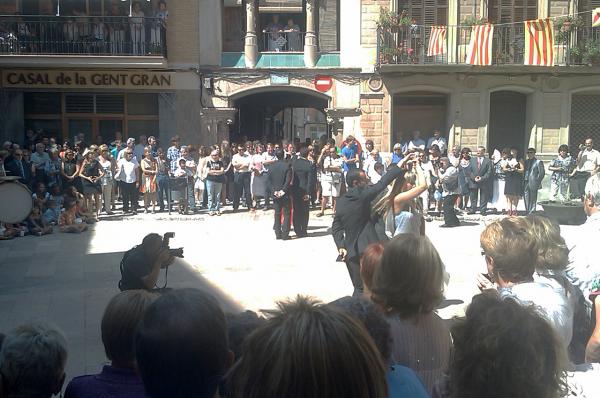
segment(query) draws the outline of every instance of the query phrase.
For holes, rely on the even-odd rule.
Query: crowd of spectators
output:
[[[102,340],[109,363],[99,374],[78,376],[67,382],[65,372],[68,351],[66,338],[56,327],[35,323],[21,326],[5,335],[0,351],[1,392],[6,397],[51,397],[64,389],[66,398],[121,397],[274,397],[349,398],[379,397],[591,397],[596,396],[600,374],[600,300],[600,264],[597,256],[584,256],[582,252],[594,252],[590,245],[567,248],[559,226],[541,212],[523,217],[506,217],[488,224],[480,235],[484,271],[476,280],[481,293],[473,298],[464,315],[445,322],[435,313],[444,300],[445,272],[442,258],[429,238],[416,234],[399,234],[388,242],[371,244],[364,252],[360,266],[365,289],[361,295],[344,297],[326,305],[302,296],[278,304],[276,310],[225,315],[215,297],[198,289],[130,290],[118,294],[108,303],[100,324]],[[594,239],[600,231],[600,176],[590,177],[585,189],[584,206],[588,219],[581,231]]]

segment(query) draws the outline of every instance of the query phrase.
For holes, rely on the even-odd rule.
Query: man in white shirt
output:
[[[246,205],[248,209],[252,208],[252,200],[250,184],[251,182],[251,175],[250,170],[251,156],[243,145],[238,145],[237,152],[232,158],[232,166],[234,170],[234,191],[233,210],[237,211],[239,207],[240,199],[243,191],[246,201]]]
[[[127,139],[126,143],[126,147],[119,151],[117,157],[117,161],[123,158],[127,150],[130,150],[132,153],[133,159],[137,161],[141,160],[141,157],[139,160],[135,155],[134,149],[135,145],[135,138],[131,137]]]
[[[139,177],[140,177],[139,164],[133,156],[133,150],[127,147],[123,154],[123,158],[118,160],[117,165],[116,179],[120,186],[123,199],[123,212],[128,214],[131,204],[131,211],[135,214],[137,213],[138,201]]]
[[[35,152],[32,153],[30,159],[31,160],[33,176],[37,182],[42,182],[46,183],[46,171],[50,163],[50,159],[49,155],[45,151],[45,147],[43,143],[39,143],[35,145]]]
[[[426,147],[428,149],[430,149],[432,145],[438,145],[439,149],[442,154],[445,154],[447,150],[447,143],[446,138],[442,137],[440,131],[438,130],[434,130],[433,135],[433,136],[429,138]]]
[[[455,227],[460,225],[460,222],[456,215],[454,205],[459,194],[458,177],[458,169],[452,165],[447,157],[440,158],[440,167],[438,170],[438,177],[443,189],[442,195],[443,199],[443,206],[444,224],[440,227]]]
[[[580,151],[577,157],[576,167],[572,174],[573,180],[571,188],[572,190],[572,198],[579,198],[583,200],[585,193],[585,188],[586,182],[590,176],[596,173],[600,167],[600,152],[593,148],[593,141],[591,138],[587,138],[584,143],[579,147]]]
[[[266,147],[266,151],[262,154],[263,160],[263,173],[267,181],[266,188],[265,207],[265,211],[270,208],[270,200],[273,195],[272,187],[269,185],[268,180],[269,166],[274,163],[279,159],[275,156],[274,145],[271,143],[267,143]]]
[[[456,145],[452,148],[452,150],[448,157],[451,165],[455,167],[458,167],[460,160],[461,149],[460,146]]]
[[[566,274],[571,283],[579,288],[586,299],[588,298],[592,290],[592,285],[594,281],[600,279],[600,257],[595,249],[598,244],[598,238],[600,235],[600,176],[597,174],[588,179],[585,189],[584,210],[588,217],[587,221],[582,225],[577,228],[577,238],[574,240],[575,244],[571,249],[569,253],[569,264],[567,265]],[[586,304],[590,310],[592,303],[586,300]]]
[[[414,152],[415,150],[419,150],[424,151],[426,146],[425,140],[421,139],[421,132],[418,130],[414,130],[412,136],[413,134],[413,139],[409,141],[407,148],[408,153],[409,152]]]

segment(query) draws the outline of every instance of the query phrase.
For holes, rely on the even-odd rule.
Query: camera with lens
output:
[[[184,257],[183,252],[183,248],[171,248],[169,247],[170,239],[175,237],[175,233],[173,232],[168,232],[164,234],[163,239],[163,245],[162,243],[163,248],[165,248],[169,250],[170,255],[174,257],[182,258]]]

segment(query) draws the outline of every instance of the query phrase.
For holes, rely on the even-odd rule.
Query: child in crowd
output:
[[[31,235],[40,236],[53,233],[52,227],[47,223],[42,214],[40,207],[34,206],[30,215],[27,220],[27,226]]]
[[[25,235],[25,229],[21,224],[0,223],[0,240],[6,240]]]
[[[50,199],[46,204],[47,208],[43,215],[46,222],[51,225],[56,225],[60,216],[60,208],[54,200]]]
[[[45,184],[42,182],[38,182],[35,187],[35,192],[31,195],[34,200],[35,207],[36,206],[41,208],[39,209],[44,209],[46,205],[46,203],[50,196],[51,195],[47,192]]]
[[[184,158],[180,158],[178,162],[178,166],[173,175],[178,178],[187,177],[188,182],[193,179],[193,174],[191,170],[186,166],[186,161]],[[180,214],[186,214],[188,210],[188,205],[186,185],[182,185],[182,189],[177,191],[179,211]]]
[[[67,233],[80,233],[87,230],[87,225],[81,221],[83,220],[77,218],[77,205],[76,201],[70,199],[65,201],[65,211],[60,215],[58,224],[60,232]]]
[[[60,212],[60,210],[63,206],[64,200],[64,195],[62,194],[60,186],[56,184],[55,184],[50,187],[50,193],[49,200],[53,201],[56,205],[57,208]],[[49,205],[47,202],[47,207],[49,207]]]

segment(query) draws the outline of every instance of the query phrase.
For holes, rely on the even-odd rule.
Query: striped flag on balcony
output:
[[[594,8],[596,9],[592,10],[592,27],[599,27],[600,25],[600,8]]]
[[[466,63],[473,65],[491,65],[492,61],[492,41],[494,30],[494,26],[489,24],[485,24],[483,25],[475,25],[472,30],[469,45],[467,51]]]
[[[432,26],[431,28],[428,47],[427,52],[427,56],[432,56],[444,54],[446,53],[446,38],[447,28],[444,26]]]
[[[554,66],[554,25],[552,19],[538,19],[536,20],[524,21],[525,31],[524,65],[549,66]]]

